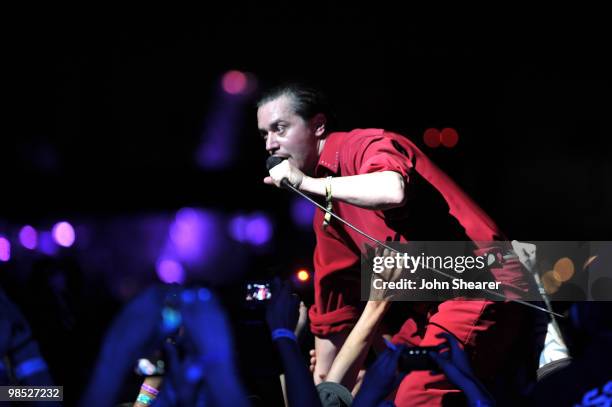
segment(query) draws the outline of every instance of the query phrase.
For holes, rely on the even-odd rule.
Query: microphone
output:
[[[266,166],[268,170],[269,170],[278,165],[283,161],[287,158],[285,158],[277,156],[271,156],[267,158],[266,162]],[[287,179],[288,178],[285,178],[281,180],[281,184],[284,188],[291,189],[292,186]]]

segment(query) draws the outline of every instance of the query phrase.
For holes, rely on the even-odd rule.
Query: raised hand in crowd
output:
[[[204,399],[208,405],[218,406],[229,405],[238,406],[247,406],[247,396],[239,380],[235,365],[232,334],[225,313],[212,292],[206,288],[197,288],[183,291],[181,295],[181,304],[180,309],[185,331],[182,343],[184,356],[180,361],[175,350],[170,349],[170,369],[177,395],[181,401],[180,405],[196,405]]]
[[[300,314],[300,302],[298,297],[291,293],[290,285],[286,282],[282,283],[277,279],[273,283],[272,291],[273,295],[267,307],[266,319],[274,341],[280,354],[286,381],[288,402],[291,407],[309,407],[321,405],[319,397],[310,372],[300,352],[295,332]]]
[[[386,349],[367,370],[360,389],[356,395],[352,406],[357,407],[375,406],[384,405],[390,405],[383,400],[395,390],[401,381],[404,375],[398,371],[398,365],[404,346],[397,346],[392,349]]]
[[[163,326],[162,312],[169,291],[167,287],[156,286],[148,289],[143,292],[126,305],[112,323],[105,336],[92,377],[80,404],[86,406],[105,406],[114,404],[129,371],[136,363],[139,357],[149,354],[157,347],[161,347],[163,340],[167,333]]]
[[[493,406],[495,403],[492,397],[476,377],[472,369],[465,351],[461,347],[458,340],[452,335],[447,333],[440,333],[436,337],[446,339],[446,346],[441,348],[440,352],[430,352],[430,356],[435,361],[445,374],[448,380],[464,392],[468,400],[470,406]]]
[[[9,369],[12,369],[12,375],[19,385],[53,385],[53,381],[49,372],[47,365],[33,336],[28,322],[17,306],[7,296],[0,287],[0,381],[8,384]],[[7,355],[11,366],[5,366],[1,358]]]

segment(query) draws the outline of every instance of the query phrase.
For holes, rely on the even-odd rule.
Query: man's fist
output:
[[[264,179],[264,183],[271,185],[274,185],[280,188],[281,186],[281,181],[286,178],[290,184],[297,188],[300,186],[305,176],[304,173],[297,168],[290,164],[288,160],[283,160],[281,163],[272,168],[269,172],[270,176],[269,176]]]

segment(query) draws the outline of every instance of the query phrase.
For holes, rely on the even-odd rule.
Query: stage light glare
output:
[[[38,233],[31,225],[27,225],[20,229],[19,236],[19,240],[22,246],[30,250],[34,250],[38,244]]]
[[[253,216],[246,226],[245,231],[246,237],[248,241],[252,244],[256,246],[261,246],[266,244],[272,237],[272,226],[270,220],[266,216],[262,214],[258,214]]]
[[[248,80],[246,75],[242,72],[236,70],[232,70],[225,73],[222,79],[222,84],[223,90],[227,93],[231,95],[236,95],[243,94],[247,88]]]
[[[11,246],[9,240],[4,237],[0,237],[0,261],[7,262],[10,260],[11,254]]]
[[[441,139],[439,130],[434,128],[429,128],[424,131],[423,138],[424,144],[431,148],[436,148],[440,145]]]
[[[306,269],[302,269],[297,272],[297,279],[302,282],[305,282],[309,280],[310,278],[310,274]]]
[[[52,231],[52,235],[55,242],[59,245],[65,247],[69,247],[73,245],[76,237],[75,232],[73,227],[70,223],[66,222],[59,222],[53,227]]]
[[[561,285],[561,283],[555,277],[553,270],[549,270],[542,275],[541,280],[544,288],[547,294],[553,294],[557,292]]]
[[[181,264],[174,260],[169,259],[165,259],[157,262],[157,274],[161,281],[165,283],[177,283],[182,284],[185,280],[185,272]]]
[[[451,148],[457,145],[459,138],[459,136],[457,132],[454,128],[444,128],[440,133],[439,137],[442,145],[448,148]]]
[[[575,269],[573,263],[571,259],[567,257],[563,257],[556,262],[553,268],[553,275],[556,280],[560,282],[564,282],[569,280],[574,274]]]

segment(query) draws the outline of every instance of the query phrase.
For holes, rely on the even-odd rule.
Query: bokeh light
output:
[[[11,254],[11,245],[9,241],[9,240],[4,237],[0,237],[0,261],[7,262],[10,260]]]
[[[459,137],[457,131],[453,128],[445,128],[440,132],[440,136],[439,136],[441,144],[445,146],[446,147],[451,148],[458,144]]]
[[[164,259],[168,258],[180,261],[186,268],[207,266],[213,263],[219,249],[218,228],[218,215],[213,212],[198,208],[183,208],[177,211],[175,218],[169,228],[169,237],[165,249],[159,256]]]
[[[72,246],[74,242],[76,237],[75,232],[73,227],[70,223],[66,222],[58,222],[52,229],[52,235],[55,242],[59,245],[64,247],[68,247]]]
[[[541,280],[546,293],[551,294],[556,293],[561,285],[561,283],[555,277],[554,272],[555,271],[551,270],[546,272],[541,276]]]
[[[28,249],[33,250],[37,247],[38,243],[38,234],[36,230],[30,225],[25,225],[27,226],[22,227],[19,233],[19,240],[22,246]]]
[[[440,131],[437,129],[433,128],[429,128],[424,131],[423,138],[424,144],[431,148],[437,148],[440,144],[441,140],[440,135]]]
[[[266,244],[272,236],[272,227],[271,223],[265,215],[259,214],[253,216],[249,221],[246,226],[245,231],[247,241],[254,245],[259,246]]]
[[[296,226],[300,227],[301,229],[310,230],[312,226],[313,217],[315,213],[315,206],[309,202],[305,198],[297,197],[292,201],[290,211],[292,219]]]
[[[231,237],[238,242],[242,243],[246,243],[246,227],[248,220],[246,216],[240,215],[235,217],[230,221],[229,228],[229,232]]]
[[[259,213],[248,216],[238,215],[232,219],[229,224],[229,232],[231,237],[235,240],[242,243],[248,243],[257,246],[264,245],[269,242],[272,237],[273,233],[272,223],[266,215]]]
[[[236,95],[243,94],[247,89],[248,83],[248,79],[246,74],[240,71],[232,70],[225,73],[222,78],[222,84],[223,90],[227,93],[232,95]]]
[[[51,232],[48,231],[40,232],[39,239],[38,249],[43,253],[50,256],[54,255],[58,252],[59,248],[54,239]]]
[[[185,272],[181,264],[177,261],[170,259],[165,259],[158,262],[156,268],[157,274],[161,281],[168,284],[173,283],[177,283],[182,284],[185,280]]]
[[[565,282],[569,280],[574,274],[575,270],[574,265],[571,259],[567,257],[565,257],[558,260],[555,264],[553,268],[553,275],[556,280],[560,282]]]
[[[305,282],[309,280],[310,278],[310,273],[305,269],[299,269],[296,275],[298,280],[302,282]]]

